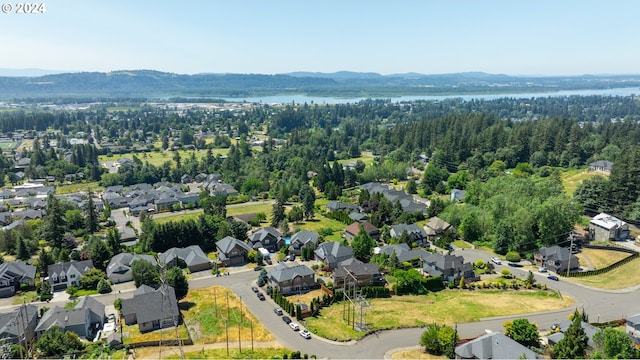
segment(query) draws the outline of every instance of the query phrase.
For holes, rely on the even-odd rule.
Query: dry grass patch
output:
[[[370,299],[371,308],[367,311],[365,321],[371,329],[384,329],[408,326],[421,326],[433,323],[456,323],[477,321],[481,318],[519,314],[524,311],[535,312],[564,308],[573,304],[574,300],[568,297],[561,298],[553,291],[517,291],[485,290],[467,291],[447,290],[423,295],[396,296],[388,299]],[[365,334],[356,331],[349,327],[343,317],[346,308],[342,302],[321,310],[321,317],[307,319],[307,328],[311,331],[326,338],[347,339],[359,338]]]
[[[317,297],[322,298],[325,293],[322,290],[318,289],[306,293],[304,294],[286,296],[287,300],[293,303],[299,303],[310,304],[313,299]]]
[[[589,248],[583,248],[580,253],[576,254],[582,266],[586,266],[590,263],[584,257],[588,258],[595,268],[595,269],[599,269],[613,264],[631,255],[630,254],[623,252],[612,250],[593,249]]]
[[[190,290],[186,298],[182,300],[180,304],[183,311],[184,322],[188,327],[195,344],[216,343],[226,341],[226,333],[225,320],[227,320],[229,341],[238,341],[238,327],[240,327],[240,337],[242,341],[251,341],[253,327],[253,340],[257,342],[267,342],[275,339],[273,335],[256,319],[254,315],[248,312],[247,308],[232,291],[223,287],[215,286],[204,289]],[[227,309],[227,295],[229,300]]]
[[[635,259],[626,264],[625,264],[603,274],[593,276],[581,277],[563,277],[562,280],[602,289],[613,290],[623,289],[640,285],[640,259]]]
[[[582,170],[569,170],[561,173],[561,178],[565,191],[566,195],[572,196],[578,186],[585,180],[594,176],[599,175],[606,177],[610,174],[602,171],[594,171],[586,169]]]
[[[238,351],[237,344],[230,344],[229,355],[227,355],[226,347],[200,350],[194,351],[189,351],[187,346],[184,354],[186,359],[270,359],[274,357],[282,358],[283,354],[288,354],[292,351],[284,347],[275,346],[260,348],[256,348],[252,351],[250,345],[242,343],[242,352]],[[158,359],[160,354],[157,347],[152,348],[144,348],[136,349],[136,358],[143,359]],[[167,347],[162,349],[162,359],[180,359],[180,352],[178,347]]]
[[[150,341],[157,341],[162,339],[167,340],[174,340],[177,338],[185,340],[190,337],[184,324],[181,325],[179,325],[177,333],[175,327],[168,328],[142,333],[139,330],[138,325],[130,325],[132,326],[123,325],[123,334],[129,334],[123,337],[124,343],[127,344]]]
[[[433,355],[426,352],[420,348],[416,348],[418,349],[404,350],[395,352],[391,354],[391,360],[417,359],[447,359],[447,357],[442,355],[442,356]]]

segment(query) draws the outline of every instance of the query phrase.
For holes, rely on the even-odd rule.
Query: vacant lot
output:
[[[573,304],[573,299],[567,297],[561,298],[553,291],[513,291],[491,290],[470,291],[446,290],[419,296],[396,296],[389,299],[373,299],[369,301],[371,306],[366,313],[365,321],[371,329],[394,328],[405,326],[420,326],[432,323],[455,323],[477,321],[481,318],[517,314],[521,313],[523,308],[533,312],[564,308]],[[329,338],[348,339],[360,338],[363,334],[352,329],[345,321],[344,317],[348,308],[342,303],[338,303],[321,310],[320,317],[306,319],[308,329],[321,336]]]
[[[561,174],[561,178],[565,191],[566,195],[572,196],[575,190],[578,186],[582,182],[587,179],[597,175],[601,175],[607,177],[609,176],[609,174],[601,171],[594,171],[586,169],[579,170],[570,170],[566,171]]]
[[[631,255],[630,254],[622,252],[610,250],[593,249],[587,248],[583,248],[580,253],[576,254],[576,255],[580,261],[581,266],[590,267],[589,263],[593,265],[594,269],[599,269],[613,264]]]
[[[322,290],[318,289],[299,295],[291,295],[286,297],[290,302],[295,303],[303,303],[309,305],[313,299],[317,297],[322,298],[325,293]]]
[[[253,331],[253,342],[266,342],[276,340],[273,336],[252,314],[247,311],[247,307],[238,299],[234,293],[227,288],[215,286],[206,289],[190,290],[186,298],[179,303],[183,313],[184,321],[187,326],[195,344],[203,344],[223,342],[227,342],[227,327],[228,331],[229,341],[238,341],[238,327],[240,327],[240,336],[243,341],[251,341]]]
[[[603,274],[592,276],[576,278],[562,278],[562,280],[581,284],[602,289],[613,290],[623,289],[636,286],[640,284],[640,259],[635,259],[635,260]]]

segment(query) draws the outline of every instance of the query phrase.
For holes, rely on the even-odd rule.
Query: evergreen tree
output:
[[[59,199],[50,194],[47,199],[46,212],[42,227],[42,236],[53,248],[61,248],[64,235],[66,231],[66,222],[64,209],[63,209]]]
[[[578,310],[576,309],[573,315],[572,323],[564,334],[564,338],[554,345],[553,349],[555,357],[561,359],[577,359],[585,357],[588,344],[588,338],[581,324],[582,317]]]
[[[176,298],[177,300],[181,300],[187,295],[189,288],[189,284],[187,279],[182,269],[176,266],[177,267],[173,267],[166,272],[166,276],[167,284],[173,287],[175,292]]]
[[[110,228],[107,232],[106,236],[107,246],[112,256],[114,256],[120,253],[121,253],[121,246],[120,241],[121,239],[119,231],[115,228]]]
[[[276,201],[273,205],[273,209],[271,222],[271,226],[273,227],[277,227],[286,217],[284,205],[281,201]]]
[[[352,239],[351,245],[353,249],[354,255],[355,258],[363,262],[369,262],[371,256],[375,245],[375,241],[371,237],[364,229],[363,225],[360,225],[359,231],[357,235]]]
[[[19,236],[17,240],[15,254],[16,252],[16,257],[21,260],[26,260],[30,258],[30,254],[26,244],[26,241],[21,237],[23,236]]]
[[[95,233],[98,230],[99,226],[98,214],[95,208],[95,204],[93,198],[93,192],[89,191],[87,204],[86,206],[85,227],[86,231],[91,235]]]
[[[304,215],[307,220],[313,219],[314,214],[314,206],[316,198],[315,193],[312,187],[305,183],[301,188],[298,195],[303,205]]]

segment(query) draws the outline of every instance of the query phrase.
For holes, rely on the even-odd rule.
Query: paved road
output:
[[[381,359],[390,350],[418,345],[420,336],[424,330],[419,328],[397,330],[380,332],[376,335],[370,335],[359,341],[346,344],[333,342],[315,337],[309,340],[302,339],[297,333],[292,331],[273,311],[275,305],[267,295],[266,301],[260,301],[252,291],[251,287],[259,274],[251,270],[233,269],[230,276],[212,277],[209,272],[194,273],[190,285],[191,289],[206,288],[215,285],[228,287],[237,295],[241,297],[247,307],[274,335],[279,343],[291,349],[299,350],[303,353],[315,354],[320,358]],[[639,290],[635,289],[616,291],[605,291],[589,288],[563,281],[554,281],[547,279],[545,274],[534,273],[538,282],[545,284],[550,288],[559,290],[561,294],[570,296],[576,300],[576,304],[570,308],[542,313],[527,314],[527,309],[523,309],[523,315],[484,319],[479,322],[456,324],[461,338],[471,338],[484,334],[485,330],[504,331],[502,324],[508,319],[525,317],[537,323],[540,329],[548,329],[553,324],[565,320],[576,307],[580,309],[584,308],[592,321],[606,321],[620,319],[640,312],[640,305],[637,301]],[[133,283],[115,285],[116,293],[96,296],[97,299],[106,305],[112,305],[116,297],[127,298],[133,297]],[[468,249],[456,250],[455,254],[464,254],[468,260],[478,259],[489,260],[490,256],[482,251]],[[526,277],[526,269],[507,267],[520,277]],[[59,295],[52,304],[58,302],[63,305],[65,295]],[[45,302],[42,306],[52,306]]]

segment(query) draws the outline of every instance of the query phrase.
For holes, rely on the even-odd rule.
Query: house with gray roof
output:
[[[180,312],[173,287],[167,285],[165,293],[161,288],[155,289],[146,285],[143,285],[136,289],[132,298],[122,300],[122,316],[127,326],[129,326],[137,324],[140,332],[146,332],[163,328],[173,327],[180,323]]]
[[[310,248],[315,250],[317,248],[319,240],[319,235],[317,232],[308,230],[300,230],[292,236],[290,240],[290,244],[288,250],[289,254],[294,254],[300,256],[303,248]]]
[[[183,248],[172,248],[163,253],[158,253],[157,255],[159,264],[165,264],[169,267],[179,265],[179,261],[184,262],[185,266],[192,272],[207,270],[211,268],[211,262],[206,255],[198,245],[193,245]]]
[[[142,254],[121,253],[112,257],[106,269],[106,274],[111,283],[115,284],[124,282],[128,282],[133,280],[131,269],[133,262],[137,260],[146,261],[157,267],[157,263],[155,259],[152,255]]]
[[[325,206],[326,210],[330,212],[342,210],[346,210],[350,212],[354,212],[352,211],[358,212],[360,211],[360,207],[356,205],[332,200],[328,202]]]
[[[421,227],[415,224],[399,224],[391,226],[389,233],[392,238],[400,238],[405,230],[409,238],[410,243],[414,243],[420,246],[426,245],[425,244],[427,237],[425,230]]]
[[[564,338],[564,334],[568,329],[572,322],[571,320],[565,320],[559,323],[559,331],[552,334],[548,336],[548,340],[550,345],[556,344]],[[581,325],[588,339],[588,345],[593,347],[593,336],[602,330],[586,322],[581,321]]]
[[[450,195],[450,200],[456,202],[458,202],[463,201],[465,196],[466,192],[465,190],[456,189],[452,189]]]
[[[374,263],[365,263],[355,258],[351,258],[340,263],[337,268],[333,271],[332,276],[335,289],[343,289],[353,285],[357,287],[375,286],[384,285],[384,279],[380,271],[379,265]]]
[[[69,286],[80,286],[80,277],[84,275],[88,270],[94,268],[93,262],[90,258],[89,260],[77,261],[73,260],[69,262],[59,263],[48,265],[48,280],[52,286],[53,291],[58,291],[66,289]]]
[[[226,267],[230,266],[243,265],[248,262],[248,254],[252,249],[247,243],[227,235],[226,237],[216,242],[216,246],[218,250],[218,259],[221,263],[221,265]]]
[[[554,245],[550,247],[543,247],[534,253],[534,260],[537,267],[544,267],[550,271],[557,272],[566,272],[569,268],[569,271],[579,269],[579,260],[568,248],[564,248],[557,245]]]
[[[314,253],[316,260],[322,262],[327,266],[332,269],[336,268],[340,262],[350,259],[354,256],[353,248],[349,246],[345,246],[338,242],[324,242],[318,246]]]
[[[425,204],[414,201],[413,196],[403,191],[392,188],[385,184],[374,182],[370,182],[360,186],[360,188],[365,189],[371,194],[376,193],[380,193],[393,204],[399,202],[404,212],[414,212],[419,211],[426,214],[427,208]]]
[[[351,212],[348,216],[350,219],[356,222],[360,222],[362,223],[368,221],[369,219],[368,215],[362,213],[356,212]]]
[[[394,253],[400,262],[410,262],[415,261],[419,262],[420,266],[422,265],[424,259],[431,255],[432,253],[421,248],[411,249],[408,244],[404,243],[399,244],[393,244],[379,247],[373,251],[380,254],[385,254],[390,257]]]
[[[35,330],[38,324],[39,319],[38,314],[38,307],[31,304],[26,304],[5,313],[0,313],[0,338],[5,339],[10,344],[16,344],[25,342],[30,343],[35,340]]]
[[[283,262],[276,265],[267,275],[271,284],[277,288],[281,293],[286,295],[288,294],[306,292],[316,287],[315,278],[315,272],[307,266],[294,262],[290,265]]]
[[[466,343],[460,345],[455,348],[456,359],[538,359],[543,358],[533,351],[501,333],[497,332],[491,332]]]
[[[36,267],[25,263],[19,260],[18,261],[6,262],[0,264],[0,297],[8,297],[13,296],[20,287],[21,284],[33,285],[36,275]]]
[[[260,248],[264,248],[270,252],[274,252],[278,251],[281,247],[285,245],[285,241],[283,235],[279,231],[272,227],[266,227],[258,229],[251,235],[250,239],[250,244],[252,248],[256,250]]]
[[[608,172],[610,173],[612,169],[614,163],[610,161],[603,160],[599,160],[589,164],[590,171],[591,170],[596,170],[601,171]]]
[[[179,199],[175,197],[168,196],[164,196],[164,197],[159,198],[154,201],[155,211],[159,212],[164,211],[169,211],[177,204],[179,204]]]
[[[432,253],[423,259],[423,273],[433,277],[440,276],[443,280],[450,281],[459,281],[463,276],[466,281],[474,281],[480,279],[474,272],[473,264],[466,262],[462,256],[436,254],[438,253]]]
[[[635,341],[636,343],[640,343],[640,313],[626,318],[625,325],[625,332],[631,336]]]
[[[36,334],[39,339],[45,331],[56,325],[65,331],[71,331],[88,340],[93,340],[98,331],[103,328],[105,317],[105,305],[89,296],[84,296],[76,305],[73,309],[65,309],[55,305],[43,314],[36,328]]]

